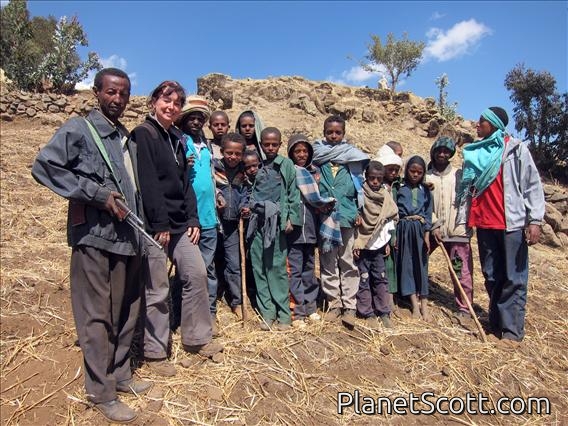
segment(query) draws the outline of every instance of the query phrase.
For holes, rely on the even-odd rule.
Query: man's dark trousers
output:
[[[129,256],[119,255],[87,246],[77,246],[72,249],[70,273],[72,306],[77,333],[84,358],[86,391],[88,399],[94,403],[103,403],[116,399],[116,383],[127,382],[132,379],[129,352],[139,312],[142,288],[140,278],[141,257],[137,256]]]

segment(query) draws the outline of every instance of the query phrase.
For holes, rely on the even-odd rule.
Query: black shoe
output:
[[[349,327],[355,327],[356,323],[356,310],[352,309],[345,309],[341,318],[343,323]]]
[[[223,352],[224,346],[218,343],[212,341],[208,343],[201,345],[183,345],[185,351],[194,354],[198,354],[205,357],[209,358],[213,357],[217,353]]]
[[[382,315],[380,318],[384,327],[387,328],[393,328],[393,326],[389,315],[387,313],[386,315]]]
[[[341,309],[339,308],[332,308],[323,315],[323,318],[325,321],[332,322],[339,320],[341,317]]]
[[[272,326],[273,326],[274,322],[273,320],[262,320],[264,321],[260,322],[259,327],[262,331],[270,331]]]
[[[144,394],[150,390],[153,384],[148,381],[138,380],[130,379],[132,380],[117,383],[116,388],[117,392],[124,394],[129,394],[140,395]]]
[[[108,402],[95,404],[94,408],[98,410],[108,421],[118,423],[129,423],[133,421],[137,418],[137,413],[132,409],[117,399]]]

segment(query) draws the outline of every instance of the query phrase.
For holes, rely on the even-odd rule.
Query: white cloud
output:
[[[345,85],[362,86],[367,85],[363,83],[370,81],[370,80],[377,81],[384,75],[386,70],[383,66],[375,67],[373,71],[369,71],[364,69],[360,66],[355,66],[347,70],[342,72],[340,77],[328,76],[325,80],[333,83]]]
[[[443,14],[439,12],[435,11],[431,16],[429,19],[433,21],[434,20],[438,20],[446,16]]]
[[[127,61],[126,59],[115,54],[114,54],[107,58],[100,58],[100,62],[104,69],[110,67],[121,69],[126,72],[127,65]],[[78,90],[89,90],[93,87],[94,79],[97,71],[90,71],[86,79],[76,84],[75,89]],[[127,73],[131,81],[131,86],[137,86],[137,75],[136,71],[131,73]]]
[[[75,88],[75,90],[80,90],[78,91],[85,90],[89,90],[93,88],[94,78],[96,72],[94,71],[90,71],[86,79],[80,82],[76,83]]]
[[[100,61],[103,67],[106,68],[112,67],[114,68],[118,68],[124,71],[125,71],[127,66],[127,62],[125,58],[119,57],[118,55],[114,54],[107,58],[101,58]]]
[[[372,72],[364,69],[360,66],[356,66],[348,70],[342,72],[342,77],[347,81],[355,83],[360,83],[371,79],[376,77],[377,72]]]
[[[348,83],[343,80],[342,79],[331,76],[329,76],[324,80],[326,81],[337,84],[343,85],[347,85]]]
[[[129,78],[130,78],[132,88],[133,86],[137,86],[137,73],[135,72],[131,73],[128,73]]]
[[[469,20],[459,22],[447,31],[437,28],[432,28],[425,34],[429,40],[424,51],[424,59],[434,58],[441,62],[456,58],[470,53],[478,46],[481,39],[486,36],[492,34],[492,30],[482,23],[477,22],[474,18]]]
[[[3,8],[8,5],[9,1],[10,0],[1,0],[0,3],[0,8]]]

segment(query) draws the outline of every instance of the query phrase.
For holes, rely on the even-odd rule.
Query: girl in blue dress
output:
[[[426,165],[423,159],[419,156],[413,156],[408,161],[405,168],[404,179],[398,190],[396,199],[400,219],[397,226],[397,257],[396,261],[398,281],[398,287],[402,296],[408,296],[412,306],[412,316],[429,322],[430,318],[427,308],[428,284],[428,265],[429,237],[432,221],[432,198],[429,190],[424,184]]]

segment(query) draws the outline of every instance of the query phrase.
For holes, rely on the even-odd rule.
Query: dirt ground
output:
[[[144,365],[136,369],[136,376],[155,382],[149,395],[122,398],[141,413],[135,425],[236,424],[329,425],[364,424],[464,424],[469,425],[522,424],[568,424],[568,321],[564,310],[568,294],[568,253],[539,245],[529,249],[530,271],[526,340],[515,350],[501,346],[490,334],[484,344],[473,322],[453,317],[453,292],[445,261],[439,251],[432,255],[430,265],[432,324],[411,319],[407,308],[401,307],[393,317],[394,330],[368,328],[361,322],[352,331],[339,324],[325,322],[286,332],[260,332],[254,319],[244,325],[236,320],[225,305],[220,305],[221,342],[225,345],[224,360],[219,363],[183,354],[177,333],[173,335],[173,358],[179,374],[170,380],[153,376]],[[81,353],[74,344],[76,337],[70,305],[68,266],[70,251],[66,244],[66,202],[34,182],[29,170],[38,150],[49,138],[56,127],[23,121],[1,124],[1,215],[0,360],[0,416],[2,425],[99,425],[107,423],[86,401]],[[488,400],[484,408],[493,408],[501,397],[546,397],[550,402],[550,414],[523,413],[506,415],[438,414],[429,415],[357,414],[358,409],[370,406],[369,399],[406,397],[431,391],[430,401],[482,393]],[[475,270],[475,310],[486,325],[487,303],[474,240]],[[359,407],[347,407],[338,415],[338,392],[353,393],[359,391]],[[417,404],[415,409],[428,409],[427,404]],[[520,412],[518,399],[512,408]]]

